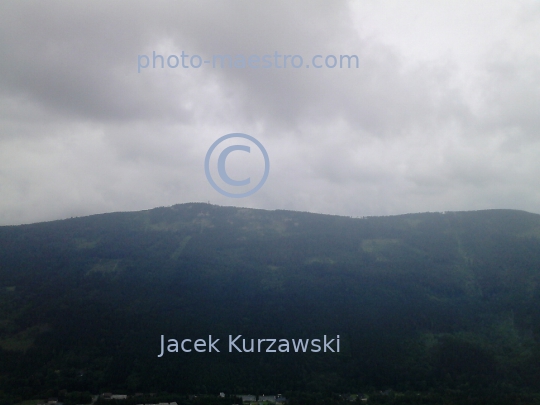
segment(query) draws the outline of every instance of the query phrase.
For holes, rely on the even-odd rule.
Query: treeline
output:
[[[358,219],[281,211],[266,211],[218,207],[205,204],[189,204],[135,213],[118,213],[14,227],[0,227],[0,388],[5,398],[30,398],[53,392],[175,392],[181,394],[298,392],[291,400],[313,394],[312,403],[336,400],[335,393],[372,392],[371,403],[405,403],[412,394],[378,395],[379,391],[422,393],[423,402],[440,395],[464,398],[531,398],[540,380],[540,216],[522,212],[501,210],[440,214],[434,213]],[[221,337],[242,334],[245,338],[310,339],[326,335],[341,337],[341,353],[171,353],[159,358],[161,334],[175,339]]]

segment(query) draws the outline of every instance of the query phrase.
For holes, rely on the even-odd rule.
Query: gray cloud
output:
[[[229,1],[79,2],[57,1],[47,2],[3,1],[0,9],[0,224],[31,222],[108,211],[132,210],[192,201],[273,209],[282,208],[350,215],[382,215],[408,212],[504,208],[516,208],[539,212],[538,175],[540,88],[538,38],[540,31],[540,9],[535,1],[499,2],[410,2],[405,9],[402,2],[298,1]],[[264,187],[250,198],[235,200],[220,195],[207,183],[202,165],[208,147],[222,135],[232,132],[250,133],[263,143],[271,156],[271,174]],[[147,69],[137,73],[137,55],[178,54],[182,51],[210,58],[212,54],[300,54],[307,60],[317,54],[357,54],[359,69]]]

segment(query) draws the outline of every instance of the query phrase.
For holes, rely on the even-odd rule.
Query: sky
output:
[[[264,1],[49,1],[3,0],[0,4],[0,225],[31,223],[107,212],[132,211],[192,202],[265,209],[283,209],[360,217],[432,211],[455,211],[506,208],[540,213],[540,2],[536,0],[462,0]],[[221,137],[233,133],[247,134],[257,140],[268,153],[268,178],[254,194],[240,198],[223,195],[211,185],[205,173],[205,158],[211,146]],[[209,173],[219,188],[233,194],[245,193],[261,182],[265,167],[264,156],[256,144],[247,139],[231,138],[219,144],[209,158]],[[225,172],[234,181],[249,179],[248,186],[226,185],[218,170],[218,156],[235,144],[251,149],[230,151],[225,160]],[[351,66],[330,66],[342,55],[357,55]],[[215,55],[231,55],[234,66],[213,65]],[[273,66],[262,68],[262,56],[268,55]],[[261,63],[247,64],[248,56],[260,57]],[[284,55],[291,55],[285,68]]]

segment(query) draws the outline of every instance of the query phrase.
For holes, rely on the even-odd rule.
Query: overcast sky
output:
[[[355,216],[385,215],[415,212],[514,208],[540,213],[540,2],[536,0],[344,1],[100,1],[4,1],[0,2],[0,224],[19,224],[106,212],[139,210],[194,201],[267,209],[286,209]],[[246,198],[229,198],[218,193],[205,178],[204,161],[208,149],[220,136],[237,132],[254,136],[267,149],[271,171],[261,190]],[[302,68],[222,68],[204,64],[199,68],[159,68],[138,69],[139,55],[152,55],[153,51],[164,56],[188,54],[211,60],[214,54],[246,55],[302,55]],[[251,152],[233,151],[226,161],[227,173],[236,181],[250,177],[254,185],[261,174],[262,155],[251,145]],[[307,68],[313,55],[331,55],[358,55],[359,68]],[[217,174],[217,156],[212,155],[212,174]]]

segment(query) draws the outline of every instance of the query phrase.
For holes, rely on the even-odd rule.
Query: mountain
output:
[[[510,210],[408,214],[396,216],[355,218],[287,211],[269,211],[191,203],[137,212],[104,214],[29,225],[0,227],[0,394],[28,398],[64,389],[71,391],[175,392],[179,393],[362,392],[390,389],[396,391],[489,393],[535,393],[540,379],[540,215]],[[177,341],[192,352],[161,352],[162,334],[166,346]],[[274,349],[288,341],[289,351],[265,352],[274,338]],[[238,337],[239,350],[229,351],[229,340]],[[208,340],[219,340],[212,352],[208,352]],[[254,352],[244,352],[243,339],[247,349],[254,338]],[[313,339],[320,339],[321,351],[314,351]],[[306,353],[297,343],[310,339]],[[322,351],[324,338],[335,340]]]

